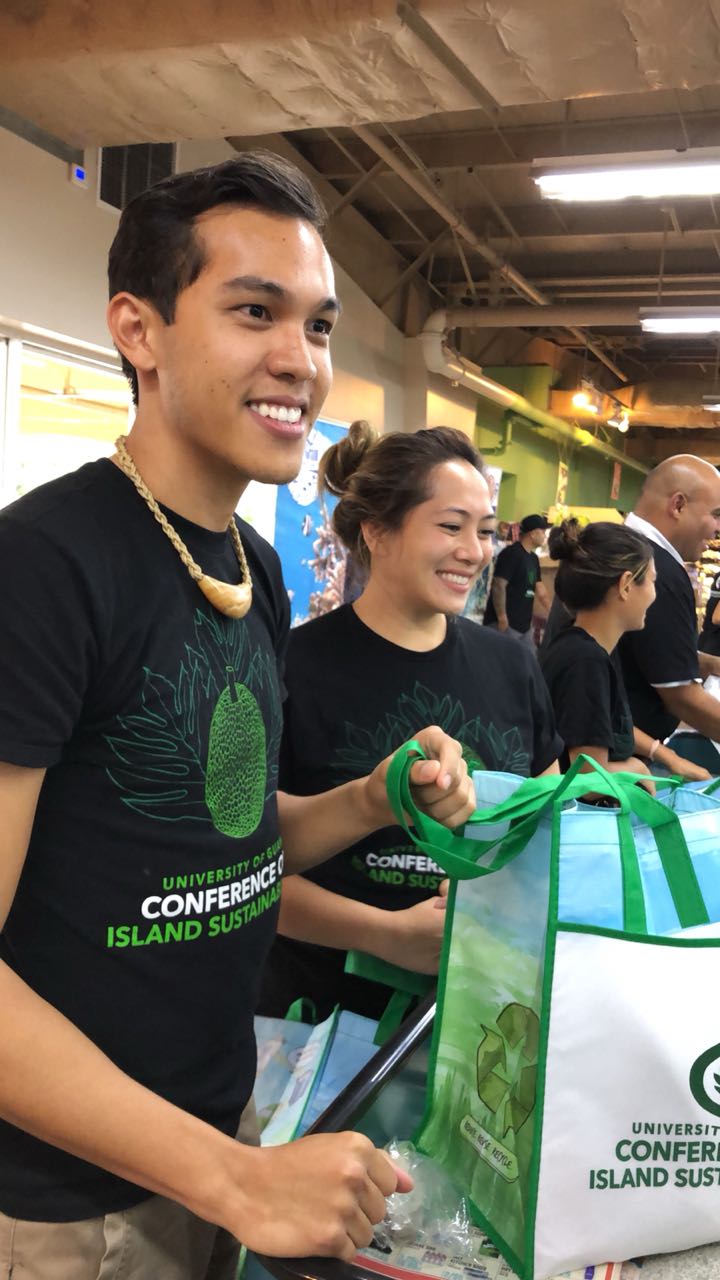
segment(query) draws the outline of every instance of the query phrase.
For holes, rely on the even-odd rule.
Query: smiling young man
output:
[[[0,515],[3,563],[20,566],[7,582],[0,642],[0,842],[0,1277],[104,1280],[127,1273],[135,1280],[225,1280],[234,1277],[238,1240],[267,1253],[352,1255],[384,1213],[384,1196],[408,1184],[366,1139],[354,1134],[312,1138],[265,1152],[234,1140],[251,1093],[256,1062],[252,1020],[262,965],[275,929],[281,872],[309,867],[389,820],[382,763],[371,775],[319,797],[277,794],[288,605],[276,554],[233,513],[248,481],[286,482],[298,472],[305,438],[330,386],[329,335],[338,312],[317,197],[301,173],[274,156],[250,153],[215,168],[177,176],[144,193],[125,210],[110,254],[109,327],[137,397],[136,423],[113,460],[100,460],[33,492]],[[414,768],[423,804],[440,819],[456,825],[471,811],[471,795],[457,744],[432,728],[421,735],[432,759]]]

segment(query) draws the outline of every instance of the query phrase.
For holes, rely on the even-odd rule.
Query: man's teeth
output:
[[[250,402],[250,408],[261,415],[282,422],[295,423],[299,422],[302,416],[302,409],[299,407],[289,407],[261,402]]]

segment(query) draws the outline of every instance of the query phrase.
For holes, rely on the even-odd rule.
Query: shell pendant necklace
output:
[[[116,455],[114,460],[132,482],[175,549],[190,575],[210,603],[221,613],[232,618],[243,618],[252,606],[252,581],[240,535],[234,517],[229,521],[228,530],[243,576],[243,581],[236,585],[223,582],[208,576],[193,559],[179,535],[169,522],[139,473],[127,449],[125,436],[121,436],[115,441]]]

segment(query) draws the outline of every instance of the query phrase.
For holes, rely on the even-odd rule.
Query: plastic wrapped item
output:
[[[438,1249],[447,1254],[461,1254],[467,1259],[472,1257],[474,1240],[465,1198],[447,1173],[430,1158],[418,1152],[411,1142],[392,1139],[385,1148],[393,1164],[407,1172],[414,1180],[414,1189],[408,1193],[397,1193],[388,1197],[386,1217],[375,1229],[375,1241],[380,1248],[392,1248],[400,1244],[415,1244]]]

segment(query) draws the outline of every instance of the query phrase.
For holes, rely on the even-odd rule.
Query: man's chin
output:
[[[288,484],[294,480],[299,473],[302,459],[300,459],[293,467],[267,466],[259,469],[254,473],[252,478],[259,483],[273,485],[283,485]]]
[[[298,476],[302,465],[306,436],[299,440],[285,443],[283,449],[263,451],[263,455],[252,460],[249,467],[245,468],[246,473],[251,470],[253,480],[263,484],[282,485],[288,484]]]

